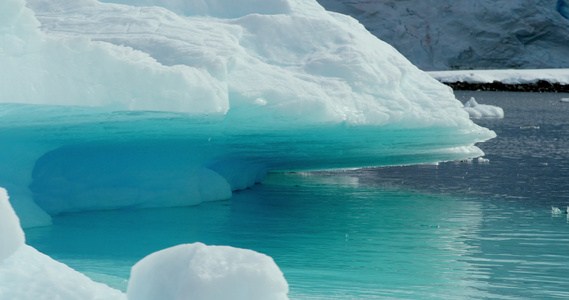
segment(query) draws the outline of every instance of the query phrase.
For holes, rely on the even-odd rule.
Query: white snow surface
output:
[[[504,118],[504,112],[502,108],[496,106],[484,104],[478,104],[474,97],[471,97],[464,105],[464,109],[469,113],[470,117],[475,119],[486,118]]]
[[[416,65],[425,70],[480,69],[512,68],[521,69],[550,68],[569,68],[569,44],[567,40],[569,33],[569,2],[565,0],[534,0],[512,1],[479,0],[475,1],[463,0],[318,0],[326,9],[350,15],[358,20],[377,37],[391,44]]]
[[[491,83],[495,81],[507,84],[521,84],[534,83],[540,81],[540,80],[552,83],[557,83],[565,85],[569,85],[569,69],[497,69],[493,70],[471,70],[449,71],[432,71],[427,73],[442,82],[446,82],[450,83],[455,82],[482,83]]]
[[[282,273],[271,257],[249,250],[224,246],[207,246],[201,243],[179,245],[153,253],[138,262],[132,269],[127,291],[128,299],[135,300],[152,300],[173,299],[218,300],[226,299],[237,300],[287,300],[288,285]]]
[[[314,0],[226,1],[126,1],[104,3],[93,0],[0,0],[0,100],[0,184],[10,191],[12,203],[24,227],[50,224],[50,215],[71,211],[192,205],[231,197],[231,192],[260,182],[268,171],[290,171],[421,163],[481,156],[483,152],[474,144],[494,137],[495,133],[472,122],[450,89],[413,65],[392,47],[373,36],[353,18],[325,10]]]
[[[263,5],[257,11],[251,7],[243,17],[225,17],[223,6],[238,7],[243,2],[191,1],[186,2],[144,1],[154,7],[140,6],[139,1],[121,1],[135,6],[98,2],[94,0],[29,0],[27,4],[41,23],[42,32],[30,26],[31,18],[24,23],[29,31],[22,38],[19,22],[14,26],[19,44],[26,45],[26,50],[13,46],[25,55],[7,56],[8,70],[19,68],[21,72],[4,74],[13,84],[3,86],[7,93],[0,101],[34,104],[58,104],[108,107],[114,110],[151,110],[184,112],[194,114],[224,114],[230,109],[246,108],[252,117],[264,119],[268,116],[291,117],[301,116],[303,121],[332,122],[346,122],[350,124],[384,124],[403,123],[410,127],[461,121],[461,115],[454,117],[457,104],[450,90],[436,84],[389,45],[372,36],[361,24],[347,16],[327,12],[314,1],[274,0],[264,2],[279,9],[270,14],[263,14]],[[188,9],[202,3],[208,8],[194,13]],[[189,15],[180,15],[158,6],[162,5]],[[267,102],[259,106],[258,98]]]

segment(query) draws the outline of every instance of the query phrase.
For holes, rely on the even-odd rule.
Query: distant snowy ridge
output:
[[[507,70],[474,70],[452,71],[433,71],[428,73],[436,79],[450,86],[454,89],[463,90],[479,90],[502,91],[554,92],[569,92],[569,69],[522,69],[518,70],[512,69]]]
[[[403,1],[381,0],[318,0],[326,9],[350,15],[360,21],[368,30],[381,39],[391,44],[412,62],[424,70],[475,69],[516,68],[528,69],[539,68],[569,68],[569,44],[567,40],[569,36],[569,2],[565,0],[541,0],[507,1],[481,0],[476,1],[462,0],[407,0]]]

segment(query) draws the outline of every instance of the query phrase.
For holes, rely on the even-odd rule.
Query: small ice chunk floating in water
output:
[[[469,113],[470,117],[475,119],[486,118],[503,118],[504,114],[503,109],[499,107],[491,105],[480,104],[476,101],[474,97],[471,97],[464,105],[464,109]]]
[[[552,214],[556,215],[563,214],[568,214],[569,212],[569,207],[568,205],[566,210],[562,210],[557,207],[552,206],[551,209]]]
[[[565,103],[569,103],[569,98],[562,98],[561,97],[560,102]]]

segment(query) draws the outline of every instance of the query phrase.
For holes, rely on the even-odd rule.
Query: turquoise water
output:
[[[488,163],[450,162],[433,165],[394,167],[328,172],[271,174],[264,183],[236,193],[231,200],[206,203],[192,207],[161,209],[103,211],[58,215],[51,227],[26,230],[28,244],[99,281],[125,290],[131,266],[147,254],[174,245],[199,241],[207,244],[224,245],[252,249],[272,256],[289,282],[291,299],[561,299],[569,297],[566,280],[569,276],[569,220],[566,215],[552,215],[551,206],[565,207],[569,202],[569,105],[558,101],[568,95],[546,94],[489,93],[456,93],[462,101],[474,95],[479,103],[494,103],[504,108],[506,116],[503,120],[478,121],[497,132],[500,137],[479,146],[487,152]]]

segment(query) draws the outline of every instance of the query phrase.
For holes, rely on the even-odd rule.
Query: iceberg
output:
[[[10,191],[12,204],[24,227],[48,225],[52,215],[71,211],[193,205],[203,202],[230,198],[232,191],[245,188],[261,181],[269,171],[292,171],[422,163],[478,157],[484,154],[475,144],[494,137],[495,133],[472,122],[450,89],[417,68],[389,45],[376,38],[352,17],[326,11],[315,1],[276,0],[268,1],[115,1],[120,3],[104,3],[93,0],[5,0],[0,3],[0,147],[0,185]]]

